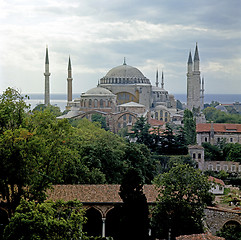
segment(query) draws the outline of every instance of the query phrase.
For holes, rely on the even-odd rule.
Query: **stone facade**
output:
[[[161,87],[159,87],[158,76],[156,79],[156,86],[152,86],[149,79],[144,76],[140,70],[134,67],[127,65],[125,61],[122,65],[112,68],[106,75],[99,80],[98,86],[81,94],[80,98],[75,99],[72,101],[68,101],[67,105],[67,109],[73,112],[59,117],[60,118],[81,118],[85,117],[91,120],[91,115],[97,113],[105,116],[107,124],[110,130],[116,133],[122,128],[126,128],[131,131],[133,125],[140,116],[148,117],[148,121],[151,118],[165,122],[171,122],[173,117],[177,111],[180,119],[184,114],[176,109],[176,101],[173,95],[169,95],[168,91],[164,90],[164,78],[162,72],[162,80]],[[68,79],[71,79],[72,84],[72,74],[70,71],[71,67],[68,67]]]
[[[233,222],[241,225],[241,212],[239,211],[240,212],[229,210],[216,208],[214,207],[207,207],[205,210],[205,221],[207,225],[207,226],[213,235],[215,235],[217,231],[218,231],[226,224]]]
[[[236,124],[216,123],[201,123],[196,125],[197,139],[197,144],[200,145],[204,142],[208,142],[214,145],[218,144],[219,142],[224,141],[227,143],[241,143],[241,124]]]

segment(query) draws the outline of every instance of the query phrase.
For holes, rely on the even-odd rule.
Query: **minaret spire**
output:
[[[197,71],[198,73],[199,69],[199,63],[200,61],[199,56],[197,42],[196,45],[194,57],[194,71]]]
[[[159,84],[158,75],[158,70],[157,68],[156,75],[156,86],[157,88]]]
[[[164,74],[162,70],[162,77],[161,88],[164,89]]]
[[[50,94],[49,79],[50,74],[49,69],[49,61],[48,50],[48,46],[46,46],[46,50],[45,63],[45,74],[44,72],[45,80],[45,96],[44,103],[46,106],[50,104]]]
[[[194,61],[199,61],[200,60],[199,57],[198,48],[197,43],[196,41],[196,46],[195,50]]]
[[[68,102],[72,101],[72,79],[73,81],[72,74],[71,60],[69,55],[68,67],[68,71],[67,86],[67,100]]]

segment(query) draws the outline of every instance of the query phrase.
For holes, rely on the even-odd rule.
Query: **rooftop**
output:
[[[121,203],[122,201],[119,195],[120,185],[112,185],[102,184],[98,185],[90,184],[85,184],[83,185],[53,185],[53,189],[49,189],[47,193],[49,199],[53,200],[53,201],[57,200],[61,200],[68,201],[76,199],[83,203]],[[147,203],[152,203],[156,202],[156,199],[158,195],[158,192],[154,185],[143,185],[143,191],[147,199]]]

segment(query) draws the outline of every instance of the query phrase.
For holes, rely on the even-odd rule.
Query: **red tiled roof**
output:
[[[220,184],[224,186],[225,185],[223,181],[221,179],[215,178],[211,176],[209,176],[208,180],[215,183]]]
[[[60,199],[65,201],[74,200],[76,199],[83,203],[121,203],[122,201],[119,195],[120,185],[102,185],[86,184],[84,185],[54,185],[52,189],[48,190],[47,194],[49,199],[56,200]],[[154,203],[158,195],[158,192],[154,185],[143,185],[143,191],[147,199],[147,203]]]
[[[184,235],[177,237],[176,236],[176,240],[225,240],[225,238],[214,236],[210,234],[194,234],[192,235]]]
[[[151,126],[163,126],[164,125],[164,121],[153,119],[149,119],[148,122]]]
[[[219,123],[213,123],[214,132],[236,132],[241,133],[241,124],[237,124]],[[210,132],[211,128],[211,123],[200,123],[196,125],[196,131],[197,133],[202,132]]]

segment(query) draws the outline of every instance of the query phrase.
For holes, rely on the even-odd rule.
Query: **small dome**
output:
[[[158,87],[154,86],[152,86],[152,92],[169,92],[163,88]]]
[[[163,105],[157,105],[156,107],[156,111],[157,109],[160,110],[167,110],[167,107]]]
[[[114,95],[112,92],[107,89],[100,87],[97,87],[93,88],[89,90],[84,94],[85,96],[88,95]]]

